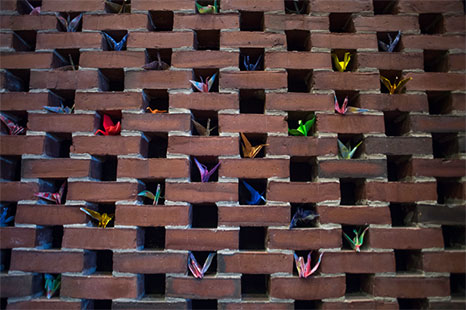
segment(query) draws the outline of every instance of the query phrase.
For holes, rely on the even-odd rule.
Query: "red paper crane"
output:
[[[120,133],[121,129],[121,123],[119,122],[115,125],[111,119],[109,115],[104,114],[103,119],[103,124],[104,130],[98,129],[95,133],[96,136],[99,132],[106,136],[109,135],[117,135]]]

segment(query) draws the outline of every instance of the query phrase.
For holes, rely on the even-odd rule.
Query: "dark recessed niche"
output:
[[[442,226],[442,231],[444,243],[444,248],[447,249],[465,249],[466,247],[466,243],[465,238],[466,234],[466,230],[464,226]]]
[[[354,274],[346,273],[346,288],[345,297],[355,297],[371,295],[371,274]]]
[[[219,90],[219,69],[193,69],[192,75],[192,79],[195,81],[200,82],[206,82],[208,81],[206,80],[212,78],[215,74],[215,79],[209,91],[210,92],[218,92]],[[199,92],[199,90],[193,86],[192,87],[193,92]]]
[[[195,2],[200,5],[202,6],[206,6],[211,5],[211,6],[215,5],[216,2],[218,10],[217,13],[221,12],[220,11],[221,5],[221,0],[196,0]],[[198,13],[197,6],[195,8],[196,13]]]
[[[448,72],[448,56],[448,51],[444,50],[424,50],[423,54],[424,56],[424,71],[427,72]]]
[[[427,95],[429,110],[429,114],[433,115],[450,114],[452,111],[452,103],[451,92],[445,91],[446,92],[436,91],[426,91]]]
[[[285,8],[285,13],[288,14],[302,14],[306,15],[310,13],[310,7],[309,0],[296,0],[298,1],[292,0],[284,0]]]
[[[51,237],[51,248],[54,249],[59,249],[62,247],[62,243],[64,230],[63,226],[52,226],[48,229],[50,229]]]
[[[410,175],[411,156],[387,156],[387,168],[388,180],[389,182],[396,181],[403,181],[404,178]]]
[[[359,238],[363,232],[367,227],[368,226],[342,225],[342,248],[340,249],[354,251],[349,242],[344,235],[345,234],[352,239],[355,237],[354,229],[355,230],[359,233]],[[369,229],[367,229],[364,235],[363,243],[360,247],[361,252],[362,251],[366,250],[370,247],[368,245]]]
[[[143,237],[143,242],[141,242],[143,245],[143,249],[146,250],[163,250],[165,247],[165,241],[166,231],[165,227],[144,227],[143,229],[142,227]]]
[[[266,227],[240,227],[239,240],[239,250],[265,250],[265,243],[267,231]]]
[[[148,23],[147,27],[149,31],[172,31],[173,29],[174,17],[174,13],[171,11],[149,11],[148,18]]]
[[[79,64],[80,54],[79,49],[55,49],[53,54],[52,67],[53,68],[61,70],[79,70]]]
[[[263,31],[264,29],[264,13],[262,12],[254,12],[240,11],[240,31]]]
[[[107,310],[112,308],[112,300],[89,300],[88,304],[87,304],[89,309],[93,309],[98,310],[96,309],[103,310]]]
[[[399,81],[405,79],[402,75],[402,71],[396,70],[379,70],[380,72],[380,76],[382,76],[388,79],[392,85],[395,84],[399,83]],[[380,89],[381,93],[384,93],[389,94],[389,90],[383,83],[381,79],[380,81]],[[397,88],[395,94],[399,94],[407,92],[406,91],[406,87],[402,87],[401,89]]]
[[[428,299],[411,299],[397,298],[399,309],[417,309],[415,310],[424,309],[429,309],[428,303]]]
[[[298,251],[294,251],[294,255],[295,254],[299,257],[303,257],[305,261],[306,262],[307,262],[307,258],[309,253],[311,252],[311,261],[310,265],[313,266],[317,265],[319,258],[319,257],[321,253],[317,250],[302,250]],[[298,270],[297,272],[296,263],[294,259],[293,261],[293,276],[298,277],[299,275]],[[320,274],[320,268],[318,268],[312,275],[313,277],[321,275]]]
[[[303,124],[315,117],[315,113],[312,111],[288,111],[288,115],[286,119],[288,126],[289,129],[297,129],[299,125],[299,121],[302,121]],[[308,136],[312,136],[315,134],[316,130],[316,124],[314,120],[314,123],[308,133]],[[290,132],[288,136],[291,136]]]
[[[158,201],[158,205],[164,205],[165,187],[165,180],[163,179],[139,179],[138,182],[138,193],[139,193],[145,190],[149,191],[156,195],[158,185],[160,185],[160,188],[161,192],[160,197]],[[148,205],[153,205],[154,201],[153,200],[143,196],[138,196],[138,201],[143,204]]]
[[[267,144],[267,134],[251,133],[244,134],[245,133],[243,133],[247,140],[250,142],[253,147],[262,144]],[[260,150],[254,158],[264,158],[265,156],[267,145]],[[244,155],[242,148],[242,139],[240,136],[239,149],[240,153],[241,153],[243,158],[247,158]]]
[[[340,179],[340,190],[341,198],[340,205],[354,205],[361,204],[363,199],[364,191],[365,179]]]
[[[157,70],[166,70],[171,66],[172,50],[173,49],[146,49],[145,54],[145,63],[146,65],[150,63],[155,61],[159,61],[159,55],[160,57],[160,61],[169,66],[166,68],[157,68]]]
[[[398,0],[373,0],[373,4],[374,12],[375,15],[390,14],[397,14],[398,10],[397,6],[398,4]]]
[[[120,14],[125,13],[131,13],[131,0],[111,0],[109,1],[107,0],[105,4],[105,12],[108,13]],[[112,6],[111,3],[118,5],[116,6]]]
[[[44,142],[44,153],[48,156],[56,158],[69,158],[70,154],[70,148],[72,144],[72,138],[71,133],[47,133]]]
[[[220,46],[220,31],[218,30],[194,30],[194,39],[193,46],[195,50],[219,50]]]
[[[196,156],[198,157],[191,156],[190,159],[190,178],[191,182],[201,182],[201,175],[197,165],[195,161],[194,162],[194,157],[201,164],[206,166],[208,171],[211,171],[219,162],[217,157],[212,157]],[[210,177],[208,182],[217,182],[218,180],[218,167],[213,174]]]
[[[416,204],[400,203],[390,203],[389,207],[391,216],[392,224],[393,227],[411,227],[417,225],[417,217],[418,217],[416,208]]]
[[[346,33],[355,32],[355,30],[352,18],[352,14],[350,13],[330,13],[329,18],[329,28],[330,32],[342,33]]]
[[[57,107],[61,107],[61,104],[62,105],[71,109],[74,108],[75,100],[75,90],[66,90],[50,89],[48,95],[48,106]]]
[[[464,299],[466,296],[466,276],[465,274],[451,273],[450,276],[450,282],[451,294],[452,298],[459,298]]]
[[[13,34],[13,46],[14,50],[18,52],[21,51],[35,51],[36,43],[37,31],[31,30],[27,30],[25,31],[14,31]]]
[[[348,97],[348,106],[355,107],[359,107],[361,106],[360,99],[359,91],[345,90],[335,90],[335,95],[337,98],[340,107],[342,107],[346,97]]]
[[[285,32],[287,43],[287,50],[290,51],[310,51],[311,47],[310,31],[304,30],[286,30]]]
[[[268,295],[269,283],[270,279],[270,275],[262,274],[242,274],[241,279],[241,294],[242,298],[266,298]]]
[[[459,157],[459,152],[458,133],[432,133],[432,138],[433,152],[434,158],[454,158]]]
[[[165,293],[165,274],[144,274],[144,297],[156,298],[160,298],[164,297]]]
[[[102,42],[101,40],[102,46],[102,50],[107,51],[114,51],[113,46],[109,45],[108,41],[103,33],[105,33],[109,36],[118,44],[121,42],[128,33],[128,31],[126,30],[114,30],[110,31],[106,31],[102,32]],[[127,38],[126,41],[121,48],[120,51],[122,51],[126,50],[127,46]],[[111,69],[114,70],[120,70],[118,69]]]
[[[352,159],[356,159],[361,157],[365,150],[364,136],[361,134],[338,134],[338,140],[340,140],[346,147],[349,143],[351,151],[355,147],[362,141],[363,141],[358,147],[354,153],[353,154]]]
[[[240,48],[239,67],[241,71],[264,71],[264,49],[256,48]]]
[[[298,92],[309,93],[311,89],[312,83],[312,75],[313,71],[311,70],[293,70],[289,69],[291,70],[287,70],[287,82],[288,92]]]
[[[242,89],[239,94],[240,100],[240,113],[251,114],[264,114],[265,108],[265,90],[246,90]]]
[[[102,91],[123,91],[124,89],[124,70],[122,69],[99,69],[99,89]]]
[[[66,20],[69,20],[68,27],[74,19],[83,13],[84,12],[58,12],[58,14]],[[60,22],[58,18],[57,17],[56,28],[59,32],[69,32],[65,25],[64,25]],[[76,29],[75,27],[73,32],[82,32],[83,19],[81,16],[81,20],[78,23]]]
[[[39,232],[36,236],[36,247],[39,249],[60,249],[62,244],[63,234],[63,226],[42,226]]]
[[[395,255],[396,269],[397,273],[401,272],[402,273],[418,273],[422,272],[422,255],[420,250],[400,250],[394,249]]]
[[[90,167],[89,177],[101,181],[116,181],[117,175],[117,156],[92,156]]]
[[[402,136],[410,131],[410,123],[409,112],[389,111],[384,112],[384,118],[385,132],[386,136]]]
[[[28,113],[25,111],[10,111],[8,112],[1,112],[1,114],[14,123],[19,126],[25,128],[21,134],[20,132],[20,135],[24,135],[26,133],[27,129],[28,117]],[[1,135],[9,135],[10,133],[10,129],[2,122],[0,122],[1,130]]]
[[[322,309],[323,304],[321,300],[295,300],[294,303],[294,309],[299,310],[320,309]]]
[[[462,183],[459,178],[437,178],[437,203],[442,204],[450,204],[461,203],[462,197],[464,197],[464,193]]]
[[[39,192],[45,192],[58,193],[61,187],[66,180],[67,179],[39,179]],[[56,204],[53,202],[38,198],[38,204]],[[65,190],[63,196],[62,194],[61,200],[62,204],[65,204],[66,200],[67,192],[67,186],[65,186]]]
[[[167,90],[162,90],[144,89],[142,93],[143,102],[142,105],[142,109],[147,113],[152,113],[152,111],[157,110],[164,113],[168,112],[169,106],[169,96]]]
[[[192,251],[192,253],[200,266],[203,266],[208,256],[212,253],[216,253],[217,252],[201,251]],[[218,255],[215,255],[212,260],[210,267],[207,270],[204,275],[207,276],[215,276],[217,273],[217,261]]]
[[[188,300],[188,307],[190,304],[190,308],[187,309],[196,310],[217,310],[218,304],[217,300],[205,299],[191,299],[193,300]]]
[[[45,288],[46,279],[45,275],[47,274],[53,277],[54,281],[59,276],[61,276],[61,274],[53,273],[45,273],[43,274],[38,274],[41,284],[39,285],[43,288]],[[60,295],[61,285],[54,291],[52,298],[52,300],[55,299],[60,299]],[[44,289],[42,298],[45,298],[47,294],[47,293],[46,289]],[[1,308],[4,309],[6,308]]]
[[[218,207],[214,204],[194,204],[190,206],[191,220],[191,228],[217,228],[218,222]]]
[[[419,14],[419,23],[421,34],[442,34],[444,31],[444,19],[442,14],[440,13],[429,13],[427,14]]]
[[[290,214],[290,218],[291,220],[296,213],[298,209],[301,209],[305,211],[310,211],[313,213],[318,214],[316,207],[316,204],[304,203],[291,203]],[[317,217],[312,220],[306,221],[297,221],[294,227],[298,228],[313,227],[318,227],[320,222],[318,217]]]
[[[239,185],[239,201],[240,205],[249,205],[248,201],[251,201],[252,197],[250,192],[245,186],[243,181],[244,181],[249,185],[256,191],[266,199],[267,179],[240,179]],[[265,203],[263,199],[259,199],[259,200],[256,205],[265,205]]]
[[[334,60],[333,60],[333,55],[336,55],[339,61],[343,61],[345,59],[345,55],[346,53],[350,53],[350,60],[344,72],[352,72],[357,71],[357,55],[356,50],[333,49],[332,49],[330,57],[332,58],[331,60],[332,66],[333,71],[337,71],[339,72],[335,64]],[[348,92],[359,93],[358,91],[346,91]]]
[[[4,73],[3,86],[7,91],[14,92],[29,92],[30,71],[29,69],[23,70],[25,69],[15,69],[13,70],[5,70]]]
[[[291,157],[290,162],[290,182],[310,182],[314,180],[317,175],[317,162],[315,157]]]
[[[378,32],[376,33],[377,39],[377,41],[380,41],[388,45],[390,44],[390,36],[393,42],[396,38],[398,34],[398,32]],[[400,52],[402,51],[404,47],[403,42],[403,35],[402,33],[398,42],[392,52]],[[389,52],[381,48],[380,44],[378,44],[378,51],[381,52]]]
[[[30,14],[32,10],[25,0],[17,0],[17,5],[16,3],[17,10],[20,15],[30,15]],[[42,5],[42,0],[28,0],[29,4],[34,8],[39,7]]]
[[[100,273],[112,273],[113,269],[113,252],[110,250],[95,250],[95,262],[95,272]]]
[[[0,156],[0,179],[4,181],[20,181],[21,177],[21,156]]]
[[[219,136],[218,127],[218,116],[217,111],[191,110],[192,115],[192,119],[201,125],[203,129],[198,129],[192,121],[192,126],[191,131],[192,135],[203,136],[202,130],[207,129],[211,129],[210,136]]]
[[[105,131],[103,124],[104,115],[108,115],[115,126],[120,122],[121,127],[122,115],[121,111],[112,111],[106,110],[104,111],[96,111],[94,121],[94,133],[96,133],[98,129],[99,130]],[[101,131],[100,133],[99,131],[98,135],[102,135]]]
[[[115,216],[115,203],[102,203],[96,204],[90,203],[86,208],[97,211],[101,214],[105,213],[108,215],[113,215],[113,217],[109,222],[106,227],[108,228],[110,227],[114,227]],[[88,223],[91,222],[94,227],[98,227],[98,221],[95,220],[88,216]]]
[[[5,273],[7,273],[10,268],[11,260],[11,249],[1,249],[0,252],[0,272]],[[6,308],[1,308],[4,309]]]
[[[140,150],[140,154],[145,158],[166,158],[168,142],[168,134],[166,133],[144,132],[141,137]]]
[[[15,225],[15,219],[17,207],[17,202],[0,202],[0,215],[2,215],[6,208],[5,219],[5,220],[10,219],[8,218],[12,217],[14,218],[10,220],[6,223],[4,223],[5,227],[10,227]]]

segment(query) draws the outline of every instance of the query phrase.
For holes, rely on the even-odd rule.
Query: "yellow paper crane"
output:
[[[383,76],[380,76],[380,79],[385,86],[389,91],[389,95],[390,94],[400,93],[401,89],[406,85],[406,83],[412,79],[412,77],[410,77],[403,79],[399,80],[399,79],[397,76],[394,83],[392,84],[389,79]],[[398,84],[397,82],[398,80]]]
[[[106,228],[106,227],[111,220],[113,219],[114,215],[115,214],[100,213],[96,211],[86,208],[80,208],[81,212],[82,211],[98,222],[98,227]]]
[[[339,59],[337,55],[336,54],[332,54],[332,56],[335,66],[339,72],[344,72],[346,69],[351,59],[351,56],[349,52],[346,52],[344,55],[344,59],[343,61],[339,61]]]
[[[256,146],[252,146],[248,139],[246,137],[243,133],[240,133],[242,140],[242,145],[241,143],[243,154],[243,156],[246,158],[254,158],[260,151],[264,146],[268,146],[268,144],[261,144]]]

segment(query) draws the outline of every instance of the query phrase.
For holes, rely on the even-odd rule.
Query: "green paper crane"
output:
[[[360,252],[360,248],[363,244],[364,240],[364,236],[369,227],[367,227],[361,232],[361,227],[358,232],[356,229],[353,229],[353,231],[355,235],[356,236],[352,239],[345,233],[343,233],[345,237],[348,241],[353,249],[357,252]]]
[[[316,119],[314,115],[313,118],[305,122],[304,124],[302,120],[299,120],[298,123],[298,128],[296,129],[288,129],[289,134],[293,135],[294,136],[308,136],[310,132],[311,128],[314,124]]]
[[[218,7],[217,0],[215,0],[214,5],[209,5],[203,6],[199,4],[196,1],[196,6],[199,13],[202,14],[214,14],[218,13]]]
[[[153,205],[158,205],[159,198],[161,197],[161,187],[158,183],[155,195],[151,192],[147,190],[145,190],[139,193],[138,196],[141,196],[146,197],[152,200],[153,200]]]

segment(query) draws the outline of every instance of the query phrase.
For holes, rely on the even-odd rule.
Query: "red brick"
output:
[[[318,132],[327,132],[348,134],[367,133],[384,133],[385,129],[383,117],[382,115],[364,115],[356,114],[352,115],[322,114],[318,113],[316,123]]]
[[[327,95],[318,94],[302,93],[267,93],[266,96],[266,102],[265,106],[267,110],[299,111],[334,111],[334,101],[333,96]]]
[[[451,159],[453,160],[439,158],[435,159],[419,159],[415,158],[417,159],[412,159],[412,172],[414,176],[420,176],[443,177],[463,177],[466,165],[466,161],[458,159]]]
[[[221,9],[226,10],[254,11],[260,11],[258,12],[267,11],[283,11],[284,9],[283,1],[279,0],[271,0],[267,2],[267,5],[264,5],[263,1],[259,0],[223,0],[221,4]]]
[[[44,137],[38,136],[3,136],[0,140],[0,155],[12,155],[33,154],[38,155],[43,153]]]
[[[13,297],[20,297],[32,295],[39,293],[42,289],[42,277],[32,274],[12,274],[0,273],[0,286],[3,288],[0,292],[0,298]]]
[[[456,54],[452,55],[449,55],[449,57],[448,61],[449,71],[462,71],[466,70],[466,61],[464,55],[465,54]]]
[[[0,101],[2,104],[2,111],[13,111],[36,110],[40,110],[44,106],[48,105],[48,101],[49,93],[38,93],[16,92],[10,93],[0,93]]]
[[[270,296],[276,298],[288,299],[309,300],[343,297],[345,294],[345,276],[325,277],[321,277],[313,276],[308,279],[301,279],[297,277],[290,277],[276,276],[271,278],[270,287]]]
[[[206,277],[200,281],[192,277],[176,277],[168,276],[166,280],[166,296],[171,297],[177,297],[201,299],[215,299],[236,298],[240,298],[241,294],[240,283],[241,285],[240,278],[226,278],[214,277],[216,278]]]
[[[311,228],[279,229],[269,228],[267,238],[267,247],[273,249],[307,250],[309,249],[332,248],[341,247],[342,242],[341,229],[329,229]]]
[[[204,15],[198,14],[175,14],[173,23],[174,23],[173,27],[177,29],[194,29],[198,30],[225,29],[232,29],[239,28],[239,18],[237,14],[230,14],[208,14]]]
[[[331,61],[331,56],[327,53],[320,53],[298,52],[269,52],[265,54],[265,68],[275,68],[298,69],[323,69],[321,68],[331,69],[332,66]]]
[[[171,0],[159,0],[155,1],[151,0],[132,0],[132,10],[151,10],[155,11],[160,10],[164,11],[181,10],[194,10],[194,3],[190,0],[179,0],[175,3]]]
[[[62,3],[55,0],[42,0],[41,11],[48,12],[46,11],[70,12],[74,12],[97,11],[104,11],[104,5],[103,1],[76,0],[72,2],[68,2]]]
[[[158,205],[156,206],[138,205],[134,206],[130,205],[118,205],[116,208],[116,212],[115,221],[116,225],[139,226],[185,226],[189,224],[189,206],[173,206],[175,205],[165,206]]]
[[[97,110],[102,111],[109,110],[111,111],[118,110],[137,109],[142,108],[142,104],[143,102],[141,93],[133,92],[101,92],[95,93],[81,92],[77,92],[75,96],[75,109],[80,110]],[[83,57],[84,52],[81,56]]]
[[[404,276],[389,277],[375,276],[373,282],[373,291],[375,296],[387,297],[410,298],[421,298],[435,296],[448,296],[450,293],[449,277],[427,277],[415,275],[402,275]]]
[[[75,136],[73,139],[73,144],[70,151],[73,153],[88,153],[94,155],[112,155],[137,154],[140,150],[140,144],[141,138],[136,136]]]
[[[426,90],[433,91],[466,90],[466,79],[463,73],[453,73],[431,72],[425,73],[411,73],[407,75],[413,78],[410,82],[406,84],[406,90]]]
[[[347,250],[339,252],[325,252],[321,262],[320,271],[323,273],[366,273],[375,273],[394,272],[396,271],[395,262],[395,258],[393,252],[367,252],[363,251],[359,253],[351,250]]]
[[[223,201],[238,201],[238,185],[234,183],[222,183],[212,182],[204,183],[198,182],[200,183],[166,183],[165,194],[165,199],[175,201],[183,201],[193,203],[201,203]]]
[[[422,70],[424,67],[423,58],[420,53],[387,53],[383,52],[379,53],[365,53],[357,53],[357,68],[376,68],[386,70],[398,70],[417,69]]]
[[[348,310],[352,309],[356,310],[356,309],[360,310],[365,309],[369,310],[373,309],[382,310],[395,310],[399,309],[397,301],[382,300],[371,298],[368,296],[363,298],[359,297],[356,299],[346,299],[340,302],[333,301],[325,302],[323,303],[322,308],[323,310],[340,309],[348,309]]]
[[[1,68],[10,69],[46,69],[51,67],[53,54],[51,53],[42,53],[24,52],[19,53],[1,53],[0,56],[2,59],[0,66]]]
[[[10,29],[15,31],[30,30],[43,30],[56,29],[57,21],[55,16],[51,15],[42,15],[38,16],[24,15],[17,15],[9,16],[3,15],[0,21],[0,28],[5,29]]]
[[[338,151],[337,146],[336,138],[297,137],[290,136],[286,137],[270,136],[267,139],[269,146],[267,146],[267,154],[274,155],[281,155],[300,156],[302,157],[332,154],[336,155]]]
[[[397,227],[393,227],[391,228],[370,228],[369,233],[369,243],[371,248],[394,249],[413,249],[434,248],[443,247],[443,241],[442,232],[440,228]]]
[[[185,154],[197,156],[209,156],[232,155],[239,155],[239,142],[237,137],[219,137],[189,136],[191,137],[183,136],[169,136],[168,141],[168,153],[173,154]]]
[[[220,32],[220,46],[227,48],[238,48],[242,47],[257,48],[271,48],[279,46],[281,47],[286,46],[286,38],[284,34],[270,33],[257,32],[247,31],[243,31],[239,32]]]
[[[253,300],[247,301],[248,300],[239,302],[231,301],[219,301],[218,309],[225,310],[291,310],[294,306],[293,302],[274,301],[264,300],[266,301],[257,300]]]
[[[43,33],[38,33],[37,36],[36,46],[36,50],[47,49],[55,49],[59,48],[61,49],[84,48],[94,48],[98,49],[102,47],[102,34],[95,32],[45,32]]]
[[[430,138],[417,137],[393,136],[387,137],[366,137],[364,141],[365,154],[375,154],[398,155],[423,154],[427,154],[432,153],[432,139]]]
[[[410,31],[417,31],[419,27],[418,19],[417,16],[411,16],[389,15],[378,15],[374,16],[356,16],[353,20],[354,25],[357,32],[372,31],[392,32],[403,31],[401,32]]]
[[[192,47],[193,45],[194,35],[192,31],[178,31],[176,32],[133,32],[128,36],[127,47],[130,48],[156,48],[160,49],[165,48],[171,48]]]
[[[38,184],[29,182],[21,182],[0,182],[0,186],[1,200],[4,201],[16,201],[30,199],[35,199],[34,194],[36,192],[39,190]]]
[[[367,178],[382,177],[387,175],[386,160],[363,160],[359,159],[353,160],[343,160],[327,160],[319,162],[319,177],[330,178]]]
[[[81,131],[88,132],[93,131],[94,115],[74,114],[36,114],[32,113],[28,115],[28,129],[35,131],[58,132],[62,133],[66,132],[70,132]]]
[[[112,309],[118,310],[137,309],[152,309],[169,310],[188,309],[188,304],[190,304],[190,301],[186,299],[169,299],[167,300],[163,298],[143,298],[141,299],[132,300],[128,299],[112,300]]]
[[[465,37],[458,35],[451,35],[447,36],[440,34],[436,35],[403,35],[402,39],[403,43],[403,47],[406,49],[415,49],[438,50],[442,50],[459,48],[462,49],[465,44]]]
[[[411,129],[416,132],[438,132],[442,133],[444,132],[448,133],[453,132],[459,132],[464,131],[465,126],[464,117],[460,116],[441,116],[437,115],[433,116],[421,115],[410,115],[410,121]]]
[[[13,0],[5,0],[1,2],[0,6],[2,10],[13,11],[15,11],[17,7],[17,2]]]
[[[16,223],[57,226],[56,225],[78,224],[82,224],[86,223],[86,216],[83,212],[79,210],[79,207],[75,207],[60,205],[21,205],[17,207],[15,221]]]
[[[435,13],[458,12],[463,9],[459,1],[451,0],[433,1],[421,2],[414,0],[403,0],[398,3],[398,13]]]
[[[66,301],[59,299],[48,299],[44,297],[43,298],[33,299],[28,300],[24,301],[18,301],[9,303],[7,309],[15,310],[24,310],[43,309],[62,310],[60,309],[75,310],[81,310],[81,300],[75,301]]]
[[[219,225],[232,226],[285,226],[289,224],[290,220],[290,208],[287,206],[251,206],[224,206],[218,207],[218,221]]]
[[[24,159],[22,162],[22,177],[27,178],[57,178],[80,177],[87,177],[89,173],[90,160],[65,158],[55,158],[53,159]]]
[[[322,30],[327,31],[329,28],[329,21],[328,17],[320,16],[299,15],[281,14],[265,14],[264,17],[264,27],[268,30],[282,31],[285,30]]]
[[[111,228],[88,227],[84,228],[70,227],[66,227],[64,230],[62,245],[63,248],[76,248],[97,250],[108,249],[134,249],[138,246],[137,233],[137,229]]]
[[[62,280],[60,292],[60,296],[76,298],[97,299],[137,298],[139,296],[142,284],[137,276],[120,277],[114,277],[111,275],[93,275],[89,276],[71,275],[62,275]]]
[[[465,107],[464,103],[466,99],[466,94],[455,93],[451,95],[452,110],[455,111],[466,111],[466,107]]]
[[[0,47],[5,49],[13,51],[13,39],[14,37],[12,33],[0,33]],[[1,23],[1,19],[0,21]]]
[[[258,89],[276,89],[283,88],[287,87],[287,78],[285,72],[263,71],[238,71],[234,72],[220,72],[220,88]]]
[[[83,200],[95,202],[114,202],[120,200],[126,200],[135,199],[137,194],[137,183],[109,182],[74,182],[68,183],[67,200]]]
[[[386,201],[399,203],[400,202],[412,202],[424,200],[437,200],[436,183],[434,182],[411,183],[405,182],[365,182],[365,198],[374,201]]]
[[[189,71],[130,71],[126,72],[125,77],[125,88],[133,89],[140,88],[162,89],[179,88],[188,88],[190,84],[189,81],[192,77],[192,73]]]
[[[68,252],[60,250],[44,250],[36,249],[28,250],[14,249],[12,252],[10,269],[26,272],[53,273],[76,272],[82,272],[87,258],[85,252]]]
[[[230,67],[234,67],[238,66],[239,57],[238,53],[231,52],[217,51],[208,50],[206,51],[177,51],[172,54],[172,66],[180,68],[215,68]]]
[[[422,252],[422,262],[423,270],[427,272],[438,272],[461,273],[465,273],[466,267],[464,263],[466,259],[466,253],[462,250],[447,250],[449,251],[429,252]]]
[[[241,159],[222,159],[219,169],[219,174],[223,177],[250,178],[261,178],[280,177],[285,178],[289,177],[289,160],[283,159],[273,159],[257,158],[253,159],[249,158],[245,158]]]
[[[464,225],[464,219],[466,216],[466,209],[461,205],[457,206],[443,205],[417,205],[416,209],[417,213],[417,222],[427,224],[454,225]],[[464,196],[464,189],[466,184],[462,183],[461,186],[461,194],[454,198],[461,200]],[[449,197],[450,200],[454,197]]]
[[[214,251],[224,249],[238,249],[239,235],[238,230],[202,229],[198,228],[196,229],[167,229],[165,243],[167,249],[201,251]]]
[[[117,173],[118,177],[124,177],[145,179],[154,178],[189,178],[189,161],[185,159],[176,159],[156,158],[142,159],[124,158],[118,160],[118,167]]]
[[[187,254],[181,253],[171,253],[151,251],[136,251],[138,252],[126,253],[114,253],[113,260],[113,270],[119,272],[152,274],[169,273],[185,273],[187,270]]]
[[[170,114],[166,113],[160,114],[155,114],[147,113],[141,114],[123,113],[123,117],[122,124],[124,129],[131,130],[137,130],[145,132],[158,132],[181,131],[189,131],[191,128],[191,115],[187,114]]]
[[[330,183],[315,183],[293,182],[288,183],[280,182],[269,182],[267,193],[267,199],[274,201],[284,201],[300,203],[313,203],[328,200],[335,200],[340,199],[339,190],[339,183],[334,182]]]
[[[376,34],[363,34],[341,33],[312,33],[312,46],[314,47],[336,49],[357,49],[366,48],[377,49],[377,41]]]
[[[379,74],[374,73],[346,72],[328,72],[318,71],[313,73],[314,89],[339,89],[346,90],[350,89],[361,90],[368,90],[379,89],[380,85],[379,78]]]
[[[80,55],[80,59],[79,66],[85,68],[120,68],[124,65],[126,67],[134,67],[138,68],[143,66],[145,63],[145,56],[143,52],[123,51],[90,51],[86,52],[82,52]],[[122,14],[123,17],[125,14]]]
[[[380,93],[382,94],[360,94],[360,99],[361,107],[370,109],[375,110],[383,111],[422,112],[428,112],[428,103],[426,95],[404,94],[396,94],[396,96],[387,94]]]
[[[238,96],[237,94],[215,93],[208,93],[194,92],[196,93],[184,94],[180,93],[174,94],[169,94],[170,107],[175,108],[183,108],[195,110],[201,110],[216,111],[224,109],[239,109]]]
[[[429,300],[429,307],[430,309],[439,310],[444,310],[448,309],[450,310],[461,309],[466,307],[466,302],[462,299],[452,299],[448,301],[443,301]]]
[[[220,132],[232,132],[255,133],[264,133],[277,132],[286,133],[288,129],[288,126],[283,116],[268,115],[252,114],[219,114],[218,117],[219,128]]]
[[[293,263],[293,257],[291,254],[256,252],[238,252],[240,253],[228,254],[222,254],[217,258],[218,262],[218,270],[222,273],[235,273],[258,274],[271,274],[279,272],[292,273]]]
[[[80,89],[97,88],[99,85],[99,77],[97,71],[82,71],[32,71],[30,74],[30,87],[35,88],[64,89]]]
[[[348,206],[317,206],[319,218],[321,224],[330,223],[337,223],[349,225],[357,225],[378,224],[391,224],[390,210],[386,207],[355,206]]]
[[[464,15],[458,15],[456,16],[444,16],[444,25],[445,33],[460,33],[461,35],[462,29],[465,29],[466,25],[466,19],[465,21]]]
[[[36,246],[36,236],[37,230],[33,228],[17,227],[0,227],[0,248],[5,249],[19,247],[25,247],[32,248]]]
[[[141,14],[133,13],[131,14],[110,14],[88,15],[84,15],[83,20],[83,30],[109,30],[107,29],[116,30],[144,29],[147,28],[148,20],[148,16],[145,14]]]

